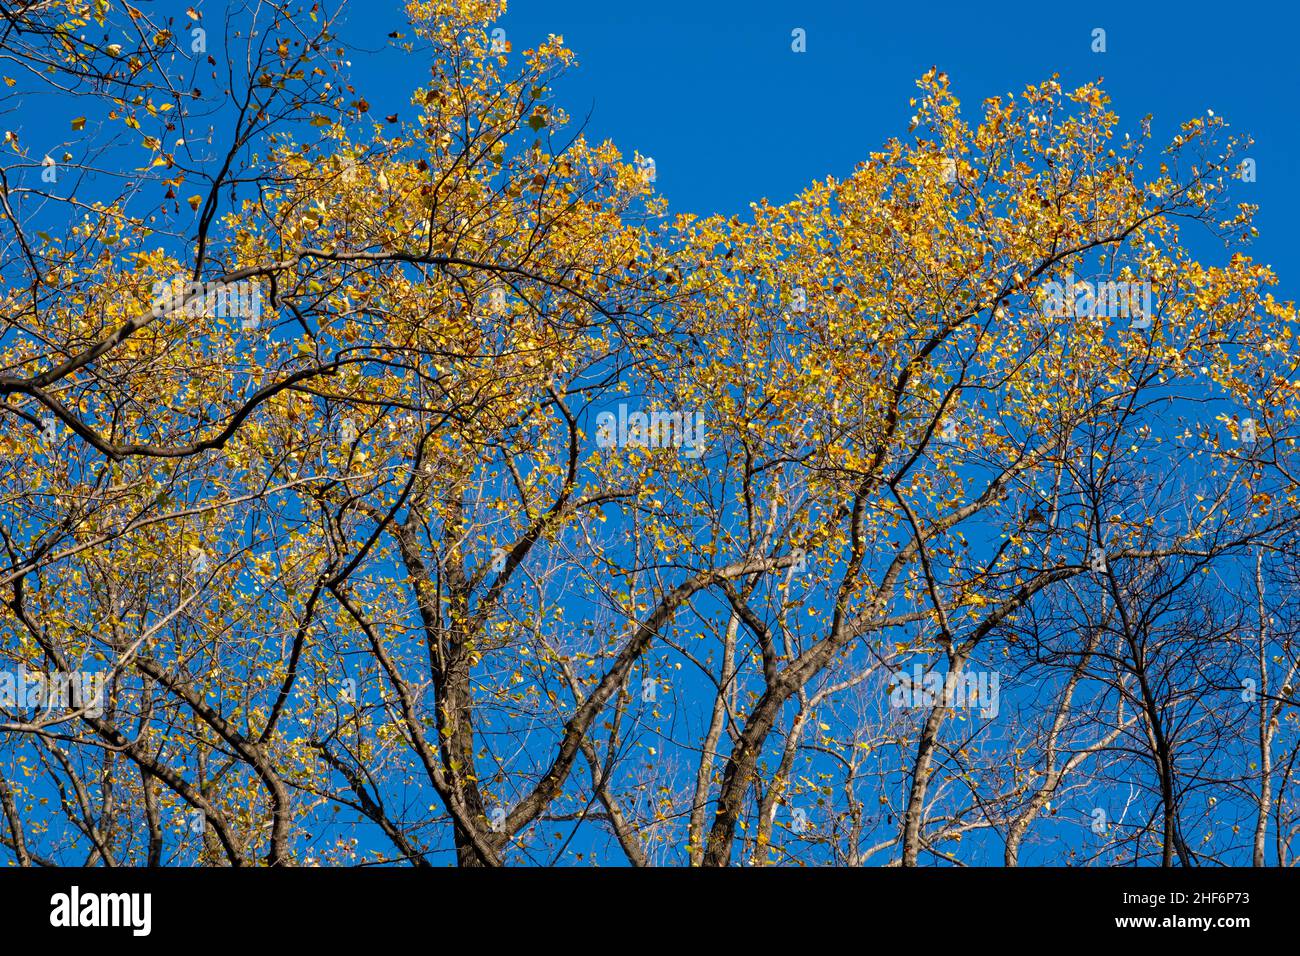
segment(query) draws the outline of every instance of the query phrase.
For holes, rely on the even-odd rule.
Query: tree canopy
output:
[[[377,116],[348,78],[346,48],[321,4],[262,3],[211,24],[194,9],[170,19],[111,0],[36,0],[3,13],[0,93],[10,114],[53,101],[70,111],[68,145],[52,152],[7,131],[0,172],[0,859],[29,864],[765,864],[913,865],[939,862],[1290,863],[1300,821],[1296,790],[1297,412],[1300,402],[1294,305],[1273,298],[1274,272],[1248,255],[1254,207],[1234,199],[1245,145],[1213,113],[1188,120],[1169,144],[1116,117],[1100,84],[1065,91],[1056,78],[966,107],[938,68],[918,79],[912,122],[842,179],[827,176],[782,205],[759,200],[745,217],[679,215],[656,189],[653,160],[589,138],[552,90],[575,56],[560,37],[517,51],[492,26],[505,7],[494,0],[412,2],[392,42],[430,71],[401,115]]]

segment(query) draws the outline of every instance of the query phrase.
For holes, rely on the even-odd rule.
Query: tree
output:
[[[983,105],[973,126],[938,70],[921,78],[913,126],[842,180],[818,181],[787,205],[754,204],[752,218],[670,216],[645,159],[587,139],[550,90],[573,56],[560,38],[517,52],[494,27],[499,2],[414,2],[393,42],[431,68],[406,112],[378,118],[346,78],[346,51],[321,8],[272,5],[232,13],[221,51],[198,51],[202,18],[157,22],[125,5],[40,2],[5,14],[14,103],[66,88],[80,138],[49,182],[36,150],[12,134],[3,170],[5,326],[0,345],[5,673],[41,678],[43,706],[0,699],[0,840],[15,863],[278,865],[365,860],[469,866],[611,860],[649,864],[1020,862],[1068,800],[1089,811],[1127,789],[1133,810],[1071,834],[1071,856],[1103,862],[1235,860],[1241,852],[1223,820],[1251,806],[1252,860],[1262,863],[1271,815],[1279,861],[1293,837],[1292,736],[1273,722],[1292,702],[1288,633],[1264,619],[1284,614],[1295,525],[1293,309],[1268,295],[1274,274],[1245,255],[1253,209],[1229,200],[1241,146],[1213,115],[1192,120],[1154,159],[1150,132],[1124,137],[1096,84],[1065,94],[1055,79]],[[1223,698],[1238,694],[1245,647],[1260,686],[1258,760],[1249,768]],[[1192,225],[1230,247],[1222,264],[1201,264],[1182,237]],[[1256,582],[1257,610],[1215,598]],[[130,29],[140,48],[86,38]]]

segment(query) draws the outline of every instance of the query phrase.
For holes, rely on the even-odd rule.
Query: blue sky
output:
[[[740,213],[761,197],[784,202],[815,178],[846,175],[886,139],[906,132],[915,80],[934,64],[948,73],[970,116],[986,96],[1015,92],[1058,72],[1066,89],[1101,78],[1124,128],[1133,128],[1150,111],[1157,139],[1165,142],[1179,123],[1210,108],[1228,120],[1233,131],[1253,135],[1258,178],[1251,192],[1261,207],[1255,255],[1285,277],[1278,297],[1295,298],[1296,255],[1290,229],[1300,210],[1297,182],[1300,135],[1294,96],[1292,29],[1297,17],[1279,4],[1140,3],[1043,4],[791,2],[597,2],[593,0],[516,0],[500,23],[516,51],[533,45],[549,33],[561,34],[578,55],[578,65],[558,85],[559,100],[575,117],[590,116],[588,128],[597,138],[612,138],[629,157],[634,149],[656,159],[658,186],[678,211]],[[405,57],[379,53],[372,59],[354,58],[359,89],[396,108],[423,77],[423,66]],[[377,3],[353,8],[344,35],[363,47],[380,51],[400,16],[379,17]],[[807,53],[791,52],[791,29],[806,30]],[[1092,29],[1106,29],[1107,52],[1092,53]]]
[[[1150,111],[1157,142],[1167,142],[1180,123],[1211,108],[1230,123],[1230,132],[1253,135],[1258,180],[1239,196],[1260,204],[1254,255],[1282,275],[1278,298],[1295,299],[1300,262],[1290,238],[1291,225],[1300,213],[1300,133],[1294,96],[1292,27],[1299,18],[1279,4],[1105,3],[1067,6],[1027,2],[988,4],[872,4],[834,0],[798,4],[777,0],[612,3],[595,0],[515,0],[500,23],[517,52],[554,33],[562,35],[579,60],[557,85],[557,99],[596,139],[611,138],[629,158],[635,150],[656,160],[658,188],[679,212],[744,214],[755,200],[786,201],[815,179],[845,176],[888,138],[906,134],[915,80],[934,64],[947,72],[971,119],[987,96],[1016,92],[1058,73],[1066,89],[1102,78],[1124,129],[1134,129]],[[375,107],[370,115],[410,114],[409,93],[428,79],[424,62],[395,48],[387,34],[406,27],[400,0],[369,0],[344,6],[341,38],[350,46],[354,86]],[[42,109],[3,117],[35,154],[62,152],[78,103],[44,100]],[[1185,237],[1195,251],[1214,261],[1216,249],[1192,233]],[[209,26],[218,23],[224,3],[198,3]],[[791,52],[791,30],[806,30],[807,52]],[[1107,52],[1092,53],[1092,30],[1106,29]]]

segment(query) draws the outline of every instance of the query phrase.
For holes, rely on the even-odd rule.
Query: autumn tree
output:
[[[1232,200],[1242,145],[1210,114],[1157,148],[1146,122],[1124,130],[1097,84],[1066,92],[1055,79],[984,103],[968,120],[944,73],[922,77],[912,125],[843,179],[826,178],[783,205],[756,201],[748,218],[673,216],[645,158],[587,138],[551,90],[574,56],[559,36],[522,51],[494,26],[504,5],[476,0],[413,2],[391,42],[429,72],[398,113],[375,116],[325,8],[262,3],[208,24],[196,10],[158,18],[125,4],[45,0],[5,12],[8,120],[52,90],[67,99],[69,143],[55,150],[10,130],[0,171],[4,330],[0,342],[0,578],[3,673],[83,688],[61,705],[0,698],[0,842],[13,863],[277,865],[385,861],[420,866],[610,861],[636,865],[1018,863],[1067,832],[1070,862],[1196,864],[1288,855],[1295,838],[1292,617],[1295,524],[1293,307],[1270,296],[1274,275],[1247,255],[1253,209]],[[1250,705],[1259,732],[1248,742],[1229,721]],[[1250,841],[1224,821],[1248,805]]]

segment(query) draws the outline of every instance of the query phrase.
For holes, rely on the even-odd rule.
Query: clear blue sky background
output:
[[[657,160],[658,186],[678,211],[742,213],[759,197],[784,202],[815,178],[846,175],[888,138],[906,133],[915,80],[934,64],[948,73],[971,118],[986,96],[1015,92],[1058,73],[1067,89],[1102,77],[1124,129],[1136,129],[1143,114],[1152,113],[1157,142],[1166,142],[1180,122],[1211,108],[1238,132],[1253,135],[1258,180],[1247,194],[1261,205],[1254,256],[1275,266],[1282,277],[1278,298],[1296,298],[1300,265],[1291,231],[1300,209],[1300,126],[1297,122],[1294,28],[1300,19],[1292,7],[1279,4],[1141,3],[870,3],[851,0],[752,0],[612,2],[605,0],[515,0],[501,23],[516,51],[532,46],[549,33],[561,34],[578,55],[578,66],[558,84],[560,103],[577,117],[590,116],[588,128],[596,138],[612,138],[629,157],[634,149]],[[400,108],[410,89],[428,77],[420,61],[388,51],[354,58],[358,88],[374,101]],[[385,35],[401,22],[398,3],[383,17],[382,0],[353,6],[344,36],[368,50],[384,51]],[[790,33],[795,26],[807,30],[807,53],[792,53]],[[1091,30],[1107,30],[1107,53],[1091,52]],[[1196,235],[1187,240],[1202,253]]]

